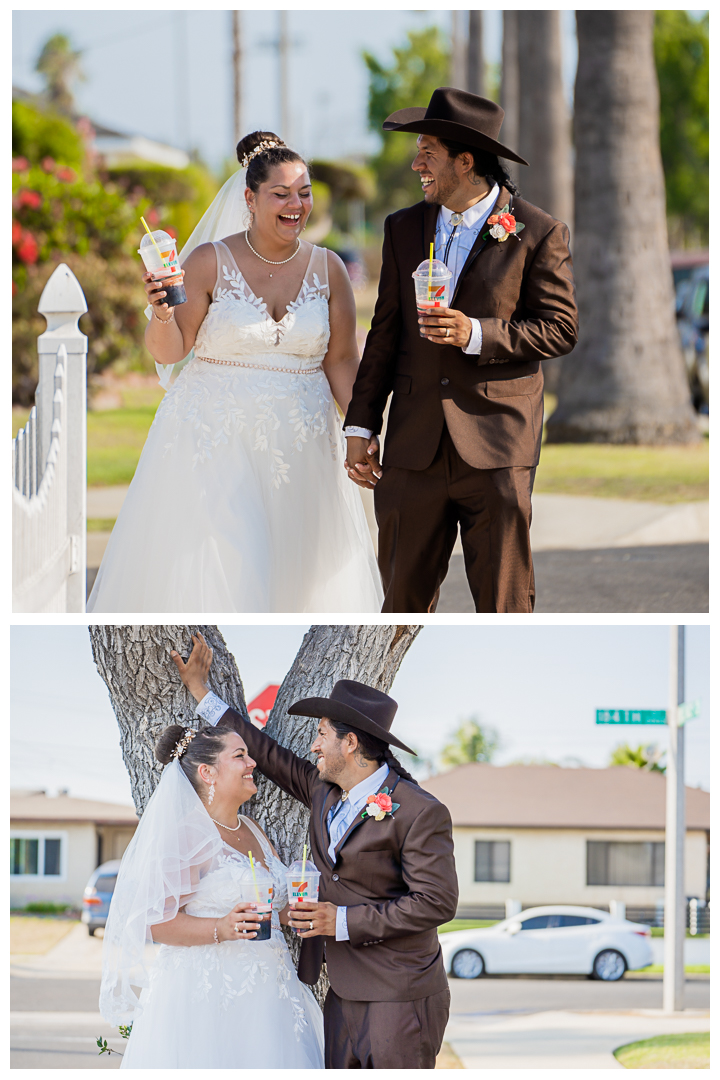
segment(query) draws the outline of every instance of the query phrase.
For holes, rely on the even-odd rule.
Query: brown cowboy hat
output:
[[[416,756],[415,752],[390,734],[390,728],[398,707],[396,702],[386,694],[368,685],[352,680],[340,680],[334,686],[329,697],[316,697],[300,700],[287,709],[289,714],[335,720],[364,732]]]
[[[446,140],[459,142],[488,151],[501,157],[525,165],[530,163],[497,140],[504,116],[504,110],[493,101],[452,87],[441,87],[434,91],[427,108],[413,107],[399,110],[390,115],[383,123],[383,129],[390,131],[405,131],[432,135]]]

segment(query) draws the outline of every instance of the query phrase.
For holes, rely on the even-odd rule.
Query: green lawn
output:
[[[643,447],[590,444],[544,445],[536,477],[535,492],[656,501],[667,504],[708,499],[709,469],[709,441],[704,439],[699,445],[688,447]],[[122,388],[123,408],[88,412],[88,482],[89,486],[129,484],[162,393],[158,386]],[[27,420],[27,411],[13,409],[13,436]]]
[[[613,1054],[624,1068],[647,1069],[710,1069],[710,1037],[707,1033],[690,1033],[660,1036],[626,1045],[617,1049]]]
[[[442,925],[438,927],[438,933],[488,927],[496,924],[499,920],[483,920],[461,919],[455,919],[450,922]]]
[[[710,965],[685,965],[685,973],[696,974],[710,974]],[[653,964],[638,970],[645,974],[664,974],[664,966]]]

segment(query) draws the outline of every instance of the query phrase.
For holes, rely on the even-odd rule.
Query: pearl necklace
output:
[[[272,266],[283,265],[292,260],[299,252],[301,246],[300,239],[297,237],[297,247],[291,256],[285,260],[275,261],[266,259],[255,250],[249,239],[247,230],[245,233],[245,238],[248,246],[253,253],[257,257],[267,264]],[[271,279],[273,275],[271,271],[268,275]]]
[[[218,820],[211,817],[211,820],[215,823],[229,831],[237,832],[240,828],[242,824],[241,820],[238,821],[238,825],[235,827],[231,827],[226,825]]]

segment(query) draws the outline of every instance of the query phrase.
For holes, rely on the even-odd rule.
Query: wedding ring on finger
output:
[[[450,329],[451,328],[447,327],[445,329],[445,336],[446,338],[450,336]]]
[[[311,919],[309,927],[311,931],[314,929],[314,924],[312,920]]]

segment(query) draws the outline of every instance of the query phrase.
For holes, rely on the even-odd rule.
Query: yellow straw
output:
[[[307,850],[307,844],[305,844],[303,851],[303,861],[302,866],[301,881],[305,882],[304,881]]]
[[[428,281],[428,297],[427,295],[428,302],[431,298],[432,270],[433,259],[434,253],[434,244],[431,240],[430,245],[429,272]]]
[[[253,858],[251,850],[248,853],[253,877],[257,900],[260,904],[260,896],[258,887],[256,877]]]
[[[142,215],[140,219],[147,232],[161,259],[161,262],[165,262],[158,246],[151,231],[148,226],[144,218]]]

